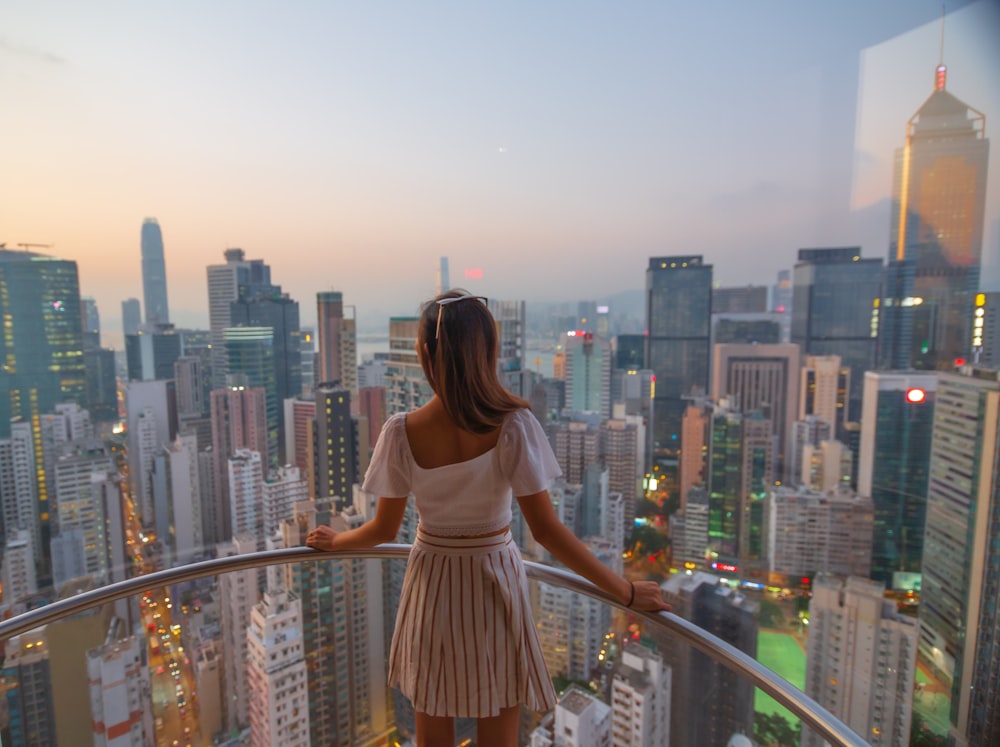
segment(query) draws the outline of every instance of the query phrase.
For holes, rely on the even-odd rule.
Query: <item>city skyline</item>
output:
[[[178,327],[207,327],[206,266],[219,263],[227,246],[273,263],[275,278],[304,308],[303,325],[311,325],[314,293],[338,289],[358,310],[358,328],[386,327],[388,315],[411,312],[432,293],[439,256],[451,257],[452,283],[506,298],[570,300],[639,289],[646,257],[678,253],[702,253],[723,286],[771,282],[803,246],[861,245],[865,257],[888,258],[892,156],[904,139],[906,120],[931,92],[941,35],[938,4],[894,3],[863,10],[780,7],[769,16],[733,5],[729,24],[713,27],[700,10],[644,6],[627,13],[554,7],[525,11],[362,9],[242,9],[232,34],[225,9],[199,9],[203,23],[194,28],[179,14],[132,9],[110,21],[104,11],[54,30],[45,9],[20,4],[0,12],[7,34],[0,41],[0,54],[19,79],[0,77],[0,89],[19,116],[5,119],[0,131],[20,148],[9,160],[14,178],[0,187],[8,211],[0,219],[0,241],[52,243],[44,252],[79,263],[82,295],[96,297],[105,330],[117,331],[120,303],[140,288],[139,223],[154,215],[163,227],[171,312]],[[949,6],[943,47],[951,91],[988,116],[1000,110],[994,83],[1000,54],[989,46],[1000,21],[995,4],[980,2]],[[988,191],[982,287],[1000,287],[1000,168],[993,166]],[[128,36],[143,23],[160,26],[173,46]],[[68,108],[80,113],[67,126]]]

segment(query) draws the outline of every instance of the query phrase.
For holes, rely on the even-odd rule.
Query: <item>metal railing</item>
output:
[[[301,547],[257,552],[212,559],[146,574],[88,591],[21,614],[0,623],[0,642],[38,627],[109,602],[135,595],[145,590],[241,570],[261,568],[271,565],[324,561],[335,559],[407,559],[411,546],[402,544],[385,544],[359,551],[320,552],[307,547]],[[835,747],[866,747],[868,743],[813,699],[742,651],[673,613],[628,611],[673,634],[697,650],[742,676],[776,700]],[[572,572],[537,563],[525,561],[528,578],[568,589],[621,609],[626,609],[617,599]]]

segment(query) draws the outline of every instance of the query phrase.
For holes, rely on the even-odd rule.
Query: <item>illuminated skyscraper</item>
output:
[[[908,121],[904,146],[896,152],[889,262],[886,289],[880,308],[879,365],[883,368],[902,369],[949,370],[957,359],[967,357],[970,351],[970,330],[968,319],[974,294],[978,291],[983,239],[989,143],[985,135],[985,116],[946,90],[946,67],[942,64],[936,69],[932,94]]]
[[[69,401],[85,404],[86,386],[78,273],[76,263],[26,251],[16,251],[0,248],[0,316],[4,321],[4,334],[0,336],[0,358],[3,374],[0,378],[0,439],[9,436],[11,419],[18,416],[35,424],[40,414],[51,412],[56,404]],[[38,497],[45,501],[44,489]]]
[[[1000,587],[1000,484],[997,467],[1000,462],[1000,372],[966,365],[954,374],[939,374],[934,415],[934,432],[929,471],[923,573],[919,617],[921,654],[951,688],[951,743],[982,747],[1000,743],[1000,609],[997,604]]]
[[[161,230],[155,218],[146,218],[142,224],[141,240],[143,291],[146,323],[151,325],[160,324],[169,324],[169,317],[164,250]]]
[[[315,495],[318,500],[336,499],[336,508],[341,509],[351,502],[354,483],[360,482],[367,465],[368,445],[367,420],[362,420],[364,433],[359,432],[359,421],[351,415],[351,393],[346,387],[321,385],[315,389],[316,405],[316,464]],[[359,446],[362,442],[365,447],[362,455]]]
[[[766,578],[766,498],[774,483],[774,462],[772,424],[757,411],[744,414],[720,406],[712,417],[708,468],[709,482],[709,534],[711,547],[718,555],[717,568],[731,572],[738,572],[744,578]]]
[[[875,515],[872,578],[890,588],[901,588],[893,579],[893,573],[920,573],[922,564],[931,446],[934,424],[936,375],[911,372],[869,372],[865,374],[858,476],[858,493],[873,500]]]

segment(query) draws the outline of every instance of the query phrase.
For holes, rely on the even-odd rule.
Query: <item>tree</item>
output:
[[[651,555],[661,551],[665,550],[669,542],[668,538],[651,526],[646,525],[644,526],[638,526],[633,529],[631,540],[631,547],[637,555],[641,553]]]
[[[796,747],[799,743],[799,731],[786,719],[777,713],[771,714],[760,712],[754,712],[754,738],[759,744],[771,747]]]
[[[934,733],[918,713],[914,712],[912,721],[910,743],[911,747],[946,747],[947,743],[946,737]]]
[[[660,505],[661,509],[660,512],[664,517],[670,517],[680,509],[680,496],[676,493],[671,493],[664,499]]]
[[[655,502],[641,497],[636,503],[636,517],[648,517],[660,515],[660,506]]]
[[[759,615],[759,623],[761,627],[772,628],[782,628],[785,624],[785,616],[779,605],[766,599],[760,600]]]

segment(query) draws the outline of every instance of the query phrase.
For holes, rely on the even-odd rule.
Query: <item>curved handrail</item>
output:
[[[287,548],[216,558],[138,576],[85,592],[21,614],[0,623],[0,642],[43,625],[106,603],[131,596],[150,588],[189,581],[226,573],[275,565],[335,559],[406,559],[411,545],[385,544],[363,550],[320,552],[307,547]],[[792,712],[832,745],[839,747],[865,747],[869,744],[813,699],[742,651],[673,613],[663,612],[652,613],[627,610],[672,633],[691,646],[744,677]],[[627,609],[615,598],[572,572],[526,560],[525,565],[528,578],[567,588],[621,609]]]

